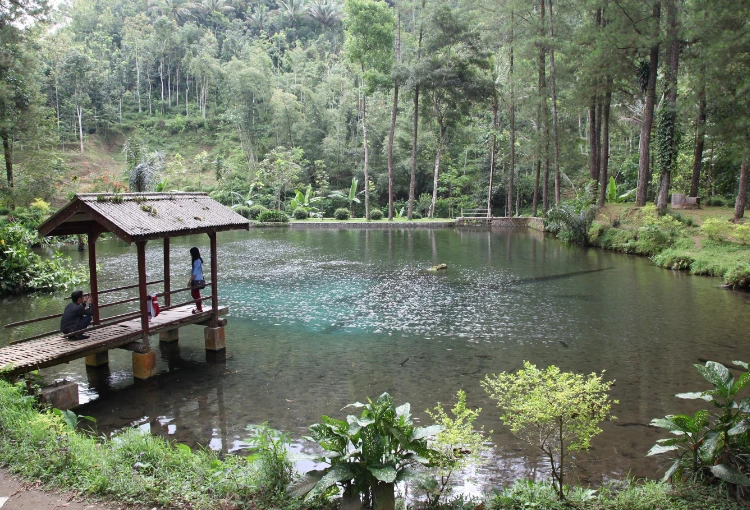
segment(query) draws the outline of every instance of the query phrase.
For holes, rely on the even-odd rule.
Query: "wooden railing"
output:
[[[66,333],[66,336],[80,334],[131,320],[140,315],[141,311],[132,311],[104,318],[100,318],[100,323],[82,330]],[[3,328],[11,328],[43,321],[50,320],[62,317],[63,313],[60,313],[37,318],[5,324]],[[60,330],[54,330],[24,338],[11,341],[11,345],[41,338],[51,335],[60,333]],[[125,304],[139,301],[141,297],[135,297],[98,305],[97,309],[101,309],[117,305]],[[168,310],[194,303],[198,300],[202,302],[208,299],[213,299],[213,294],[196,300],[193,299],[176,305],[172,305],[160,308],[160,311]],[[98,292],[98,295],[119,291],[137,288],[137,284],[102,290]],[[185,287],[179,289],[153,294],[158,297],[169,296],[177,293],[190,291],[191,287]],[[156,280],[145,283],[148,285],[162,284],[165,280]],[[210,288],[211,283],[206,281],[206,287]]]
[[[492,216],[488,213],[488,208],[484,207],[485,208],[477,208],[464,210],[462,209],[461,213],[461,217],[465,217],[484,218]]]

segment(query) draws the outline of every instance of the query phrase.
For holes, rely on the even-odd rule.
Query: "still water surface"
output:
[[[345,418],[344,405],[389,391],[397,403],[410,402],[415,415],[426,425],[426,410],[440,401],[449,406],[458,389],[466,390],[470,406],[483,408],[479,423],[490,431],[493,449],[487,465],[461,479],[461,490],[469,494],[524,477],[547,478],[547,466],[537,453],[515,440],[499,422],[499,414],[478,384],[486,374],[518,369],[526,359],[540,366],[555,364],[566,370],[587,373],[606,370],[606,378],[617,380],[611,395],[621,403],[613,408],[618,420],[602,425],[604,432],[593,440],[591,452],[576,455],[575,480],[593,484],[627,475],[657,477],[661,462],[643,457],[660,433],[646,426],[652,418],[689,410],[692,403],[673,398],[674,393],[705,388],[691,364],[706,360],[750,360],[748,341],[750,295],[719,289],[717,280],[658,269],[645,259],[563,245],[550,236],[526,230],[256,230],[219,235],[219,287],[222,303],[229,305],[226,356],[207,356],[201,327],[182,328],[178,345],[160,345],[159,375],[151,381],[133,383],[129,352],[111,350],[109,369],[87,370],[81,360],[43,371],[48,379],[70,378],[78,382],[86,403],[76,412],[96,417],[99,433],[110,433],[132,425],[195,447],[206,446],[225,452],[241,452],[247,424],[267,422],[299,439],[322,414]],[[98,243],[101,288],[123,285],[137,278],[135,249],[115,240]],[[4,299],[0,319],[5,322],[59,312],[65,303],[65,294]],[[207,236],[171,240],[172,282],[188,281],[190,245],[201,246],[208,266]],[[147,250],[148,279],[162,278],[162,244],[152,241]],[[15,338],[54,328],[47,324],[15,330]],[[443,262],[450,266],[446,272],[424,273],[424,269]],[[297,439],[294,449],[311,452],[311,445]],[[83,261],[86,255],[71,251],[70,255]],[[131,296],[123,292],[110,300]]]

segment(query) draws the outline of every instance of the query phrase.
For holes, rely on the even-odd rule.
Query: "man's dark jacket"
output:
[[[93,307],[86,308],[84,304],[79,304],[70,302],[66,307],[61,318],[60,331],[64,333],[68,333],[82,329],[83,325],[83,317],[93,315]]]

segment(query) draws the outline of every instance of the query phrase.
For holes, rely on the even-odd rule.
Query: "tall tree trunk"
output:
[[[0,133],[0,137],[2,137],[4,153],[5,164],[7,181],[9,189],[14,187],[14,180],[12,158],[12,148],[9,133],[4,128]]]
[[[393,146],[398,107],[398,101],[399,87],[398,80],[394,80],[394,89],[392,111],[387,151],[388,155],[388,220],[392,221],[394,216],[394,200],[393,183],[394,179],[393,156]],[[397,22],[398,20],[396,39],[396,58],[397,64],[400,60],[400,12],[397,8]]]
[[[76,105],[76,113],[78,122],[78,126],[80,145],[80,153],[84,155],[84,143],[82,125],[82,119],[83,109],[81,105]]]
[[[705,67],[705,66],[701,67],[701,81],[698,96],[698,105],[699,109],[698,116],[696,123],[696,135],[694,149],[694,155],[690,194],[691,197],[697,197],[702,165],[702,161],[705,139],[706,109]]]
[[[364,185],[365,207],[365,216],[366,220],[370,220],[369,203],[369,155],[366,122],[366,97],[364,93],[362,93],[361,100],[361,111],[363,135],[364,157]],[[363,70],[363,77],[364,75],[364,68]]]
[[[589,163],[590,179],[598,182],[598,174],[599,154],[597,140],[598,125],[597,124],[597,96],[595,93],[590,99],[588,116],[589,138]]]
[[[746,157],[742,160],[739,185],[739,189],[735,204],[735,210],[733,220],[735,223],[742,219],[744,215],[748,185],[748,158]]]
[[[609,127],[610,113],[612,94],[612,79],[609,75],[606,79],[606,86],[604,100],[602,110],[601,133],[601,149],[600,172],[599,197],[598,207],[603,207],[605,203],[607,185],[608,185],[609,138]]]
[[[549,27],[551,42],[549,50],[550,54],[550,81],[552,106],[553,142],[553,153],[555,193],[555,205],[559,207],[560,199],[560,181],[559,158],[558,120],[557,115],[557,101],[555,75],[554,48],[553,6],[552,0],[549,0]]]
[[[515,108],[514,85],[514,12],[511,8],[511,25],[509,65],[510,98],[509,105],[510,137],[509,168],[509,174],[507,195],[506,202],[506,216],[512,216],[513,207],[515,163]]]
[[[646,103],[645,103],[639,143],[639,167],[635,207],[642,207],[646,204],[648,185],[650,178],[650,142],[653,123],[658,63],[659,47],[658,41],[661,4],[660,0],[656,0],[653,5],[652,15],[654,27],[654,42],[650,49],[649,74],[646,92]]]
[[[161,91],[160,100],[160,112],[163,116],[164,112],[164,78],[163,63],[163,59],[162,59],[159,66],[160,86]]]
[[[680,44],[677,32],[677,9],[676,0],[667,0],[667,31],[668,55],[666,81],[665,79],[668,112],[667,110],[668,121],[663,133],[669,144],[667,155],[660,158],[662,163],[659,192],[657,202],[657,208],[662,211],[666,210],[669,198],[669,191],[671,180],[671,171],[675,163],[677,153],[675,124],[677,120],[676,108],[677,94],[677,77],[679,60]]]
[[[413,208],[415,199],[415,195],[417,162],[418,125],[419,109],[419,96],[420,88],[418,82],[415,87],[413,102],[413,121],[412,144],[411,169],[407,217],[410,221],[413,217]],[[417,57],[417,62],[419,62],[421,55],[421,49],[423,37],[423,26],[420,22],[420,28],[418,40]],[[426,0],[422,0],[422,9],[424,10]]]
[[[492,137],[490,159],[490,167],[487,206],[487,217],[492,218],[492,201],[493,181],[496,163],[496,150],[497,134],[498,112],[498,106],[497,97],[494,96],[492,106],[493,119],[492,124]]]
[[[436,205],[438,189],[439,173],[440,160],[444,145],[446,129],[442,115],[438,115],[439,133],[439,137],[438,146],[436,152],[433,177],[433,194],[428,217],[433,218],[434,216]]]
[[[136,44],[135,50],[136,62],[136,73],[137,77],[136,84],[136,92],[138,103],[138,114],[142,113],[141,101],[140,88],[141,90],[140,81],[140,62],[137,42]]]
[[[538,58],[538,93],[537,116],[537,158],[535,166],[535,180],[532,204],[532,216],[536,217],[538,210],[539,186],[542,162],[542,155],[546,157],[545,146],[544,127],[547,123],[545,114],[546,106],[546,57],[544,44],[540,44]],[[545,0],[540,0],[539,4],[540,10],[540,40],[543,40],[546,34],[545,25]]]

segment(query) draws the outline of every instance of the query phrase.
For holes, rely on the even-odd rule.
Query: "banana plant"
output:
[[[621,203],[626,202],[629,198],[636,190],[636,188],[634,188],[625,193],[618,196],[617,193],[617,185],[615,180],[613,176],[610,176],[606,191],[607,202],[612,203]]]
[[[428,440],[433,438],[442,430],[442,426],[415,427],[408,403],[396,407],[391,396],[384,392],[374,403],[370,398],[366,404],[357,402],[348,406],[362,409],[360,416],[348,415],[345,421],[322,416],[321,422],[310,426],[310,439],[316,441],[324,451],[317,460],[329,464],[326,469],[308,472],[289,486],[290,494],[310,500],[317,497],[331,494],[337,485],[343,489],[343,508],[360,507],[360,494],[362,503],[370,503],[379,510],[393,510],[395,506],[394,483],[404,481],[416,481],[424,485],[431,481],[429,476],[413,469],[417,465],[430,465],[429,457],[439,453],[428,446]]]
[[[700,410],[692,416],[683,414],[669,415],[664,418],[652,420],[651,425],[664,429],[677,437],[658,440],[646,456],[657,455],[672,452],[673,462],[664,475],[664,480],[688,477],[696,479],[710,479],[714,477],[736,486],[750,486],[750,479],[746,474],[750,469],[747,457],[748,446],[750,442],[750,398],[746,397],[737,401],[738,393],[750,384],[750,374],[747,363],[740,361],[732,362],[745,370],[736,380],[725,365],[708,360],[705,365],[694,365],[701,375],[714,387],[710,390],[676,394],[679,399],[700,399],[713,403],[715,411]]]
[[[312,185],[308,185],[304,196],[300,190],[295,190],[295,198],[290,201],[290,210],[293,211],[299,207],[303,207],[307,209],[313,209],[312,204],[321,200],[323,197],[312,197]]]

